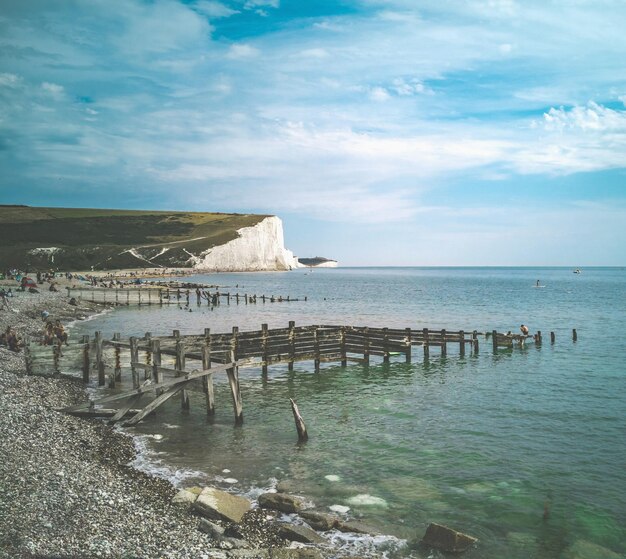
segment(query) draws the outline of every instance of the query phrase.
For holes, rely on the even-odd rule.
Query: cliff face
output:
[[[68,208],[40,208],[24,206],[0,206],[0,264],[3,268],[77,270],[96,270],[157,267],[194,268],[200,271],[255,271],[288,270],[297,266],[297,261],[284,246],[282,222],[278,217],[265,215],[197,212],[169,212]]]
[[[189,264],[194,268],[200,271],[262,271],[289,270],[298,266],[297,261],[290,250],[285,249],[282,222],[277,216],[271,216],[264,219],[259,223],[251,227],[246,227],[238,230],[239,237],[224,244],[201,252],[196,255],[190,255]]]

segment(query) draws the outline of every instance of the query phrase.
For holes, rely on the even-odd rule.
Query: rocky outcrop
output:
[[[335,268],[338,267],[338,261],[330,259],[323,257],[317,256],[312,258],[308,258],[298,257],[298,261],[299,267],[331,268]]]

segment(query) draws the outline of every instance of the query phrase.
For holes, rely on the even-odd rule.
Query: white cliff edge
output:
[[[298,263],[292,252],[285,248],[282,222],[276,215],[264,219],[253,227],[246,227],[238,230],[239,237],[222,245],[208,249],[197,256],[191,255],[189,262],[193,268],[200,271],[223,272],[248,271],[278,271],[289,270],[298,267]]]

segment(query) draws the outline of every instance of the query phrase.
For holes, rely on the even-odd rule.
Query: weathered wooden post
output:
[[[306,442],[308,439],[308,435],[304,421],[302,417],[299,412],[297,405],[294,400],[290,398],[291,407],[295,422],[298,435],[298,442]]]
[[[96,354],[96,366],[98,374],[98,378],[99,386],[105,386],[105,368],[103,358],[103,348],[102,343],[103,343],[101,331],[97,331],[95,334]]]
[[[320,369],[320,354],[319,331],[319,326],[315,326],[314,333],[314,368],[317,373]]]
[[[543,340],[542,339],[542,335],[541,331],[537,331],[536,338],[536,344],[541,345]]]
[[[429,332],[428,328],[424,328],[422,332],[423,332],[423,345],[424,357],[424,361],[427,361],[429,358]]]
[[[572,331],[572,336],[573,342],[577,342],[577,331],[578,330],[574,329]]]
[[[115,291],[115,296],[116,306],[119,305],[119,289],[116,288]]]
[[[446,333],[446,329],[442,329],[441,332],[441,357],[446,357],[447,355],[447,344]]]
[[[465,341],[466,343],[465,336],[465,332],[462,330],[460,330],[459,333],[460,344],[459,347],[460,352],[460,356],[463,357],[465,356]]]
[[[555,342],[555,333],[556,332],[552,331],[550,333],[551,344],[554,344]]]
[[[288,370],[292,372],[294,367],[295,351],[295,331],[294,333],[295,325],[295,321],[289,321],[288,326],[289,331],[288,335],[289,343],[289,355]]]
[[[148,289],[147,294],[148,292],[148,305],[151,305],[152,303],[152,289]]]
[[[121,370],[120,347],[117,343],[114,350],[115,356],[115,366],[114,373],[115,381],[121,381]],[[121,340],[120,333],[115,333],[113,336],[113,340],[118,342]]]
[[[206,399],[207,415],[212,417],[215,413],[215,405],[213,381],[213,374],[208,374],[202,377],[202,384]],[[202,366],[203,370],[207,370],[211,368],[211,352],[210,329],[206,327],[205,332],[205,341],[202,347]]]
[[[90,353],[89,336],[84,334],[82,338],[83,348],[83,365],[82,363],[83,381],[88,384],[90,380]]]
[[[248,303],[248,295],[246,294],[244,294],[244,299],[246,306]]]
[[[152,365],[152,378],[156,384],[160,384],[162,381],[162,374],[160,370],[161,364],[161,360],[160,339],[155,339],[151,341]],[[156,391],[158,397],[162,392],[162,388]]]
[[[265,303],[266,301],[266,296],[264,295],[262,295],[262,302]]]
[[[130,302],[130,289],[127,289],[126,294],[126,305],[129,306]]]
[[[384,363],[388,363],[390,359],[389,355],[388,344],[388,328],[384,327],[386,328],[381,329],[383,330],[383,361]]]
[[[142,294],[142,289],[140,288],[139,287],[137,291],[138,293],[138,305],[141,306]]]
[[[406,345],[405,360],[406,364],[411,362],[412,352],[412,333],[411,328],[406,328],[405,331],[405,341]]]
[[[340,346],[341,364],[342,368],[347,366],[346,339],[345,327],[341,325],[340,330]]]
[[[231,344],[230,342],[231,347],[231,351],[233,354],[233,360],[236,360],[238,356],[238,343],[239,331],[239,327],[233,325],[232,329]]]
[[[53,347],[53,365],[55,373],[59,373],[60,371],[60,366],[61,346],[61,342],[59,339],[58,343],[55,343]]]
[[[162,289],[159,288],[159,305],[162,306],[163,304],[163,296]]]
[[[498,342],[497,337],[498,335],[496,330],[493,330],[492,333],[492,339],[493,353],[496,354],[498,350]]]
[[[184,341],[178,337],[176,343],[176,358],[175,367],[177,371],[176,376],[180,376],[184,374],[185,369],[186,365],[186,358],[185,354]],[[190,408],[189,394],[187,389],[181,389],[181,405],[182,409],[187,410]]]
[[[239,305],[239,304],[240,300],[239,302],[240,297],[239,293],[236,293],[236,304]]]
[[[229,351],[228,361],[234,365],[226,371],[228,376],[232,396],[235,415],[235,425],[239,425],[243,424],[243,416],[241,392],[240,390],[238,372],[238,367],[236,364],[234,351]]]
[[[364,326],[363,331],[363,335],[365,336],[363,354],[364,363],[368,365],[369,365],[370,361],[370,339],[369,328]]]
[[[479,347],[478,334],[476,330],[475,329],[472,333],[472,348],[473,352],[475,355],[479,353]]]
[[[26,371],[27,375],[33,375],[33,359],[31,351],[31,345],[32,341],[30,337],[26,337],[24,348],[24,354]]]
[[[130,360],[132,380],[133,388],[139,388],[139,377],[136,365],[139,361],[138,354],[138,341],[136,337],[130,337],[129,343],[130,345]]]
[[[268,371],[268,363],[267,365],[268,357],[267,349],[268,339],[268,324],[265,323],[261,325],[262,341],[261,339],[262,355],[263,362],[262,369],[262,375],[267,377]]]
[[[151,341],[151,332],[146,332],[144,337],[146,341],[146,364],[151,366],[152,362]],[[144,370],[144,380],[151,378],[151,370],[146,368]]]

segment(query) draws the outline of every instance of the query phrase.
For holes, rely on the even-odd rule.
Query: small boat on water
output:
[[[582,271],[578,268],[577,267],[574,271],[573,269],[573,273],[578,274],[582,273],[580,272]]]

